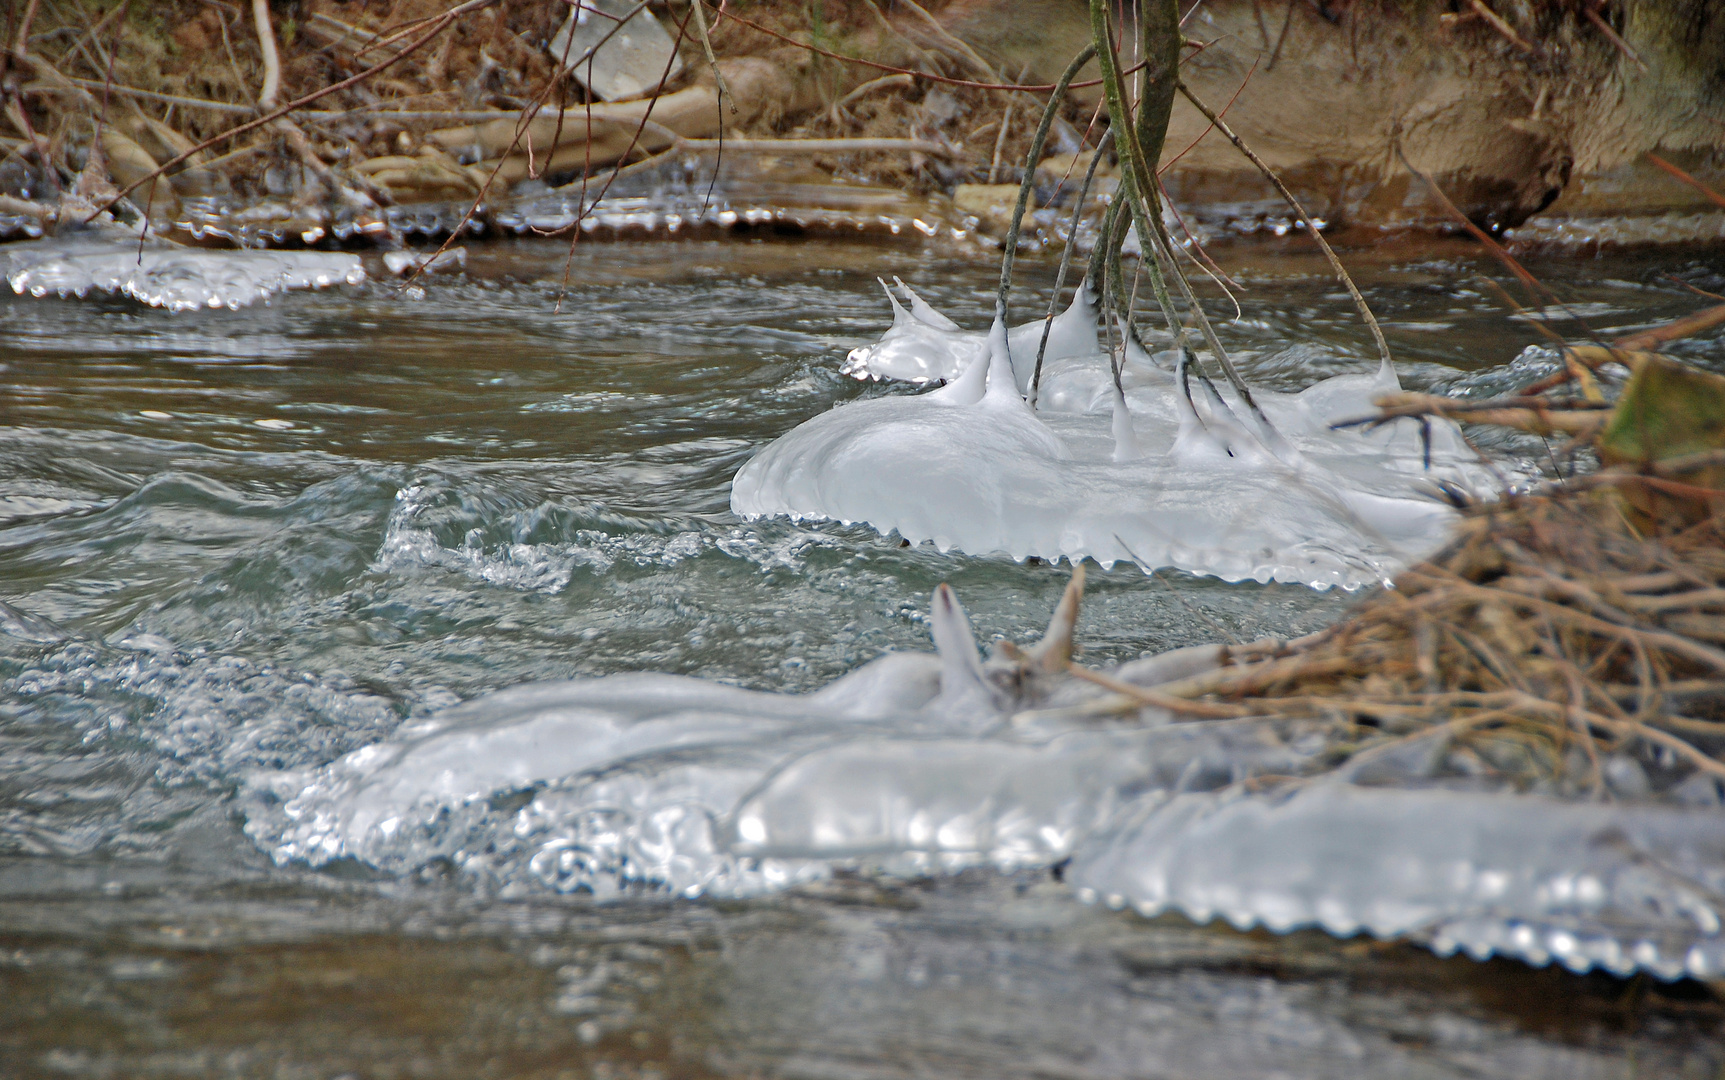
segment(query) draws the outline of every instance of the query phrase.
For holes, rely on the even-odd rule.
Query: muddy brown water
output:
[[[322,764],[444,704],[535,679],[659,669],[767,688],[810,689],[888,648],[926,648],[925,603],[938,581],[954,583],[981,633],[1031,637],[1065,582],[1061,569],[903,548],[865,528],[740,522],[728,512],[728,479],[757,447],[831,404],[895,390],[838,376],[842,351],[877,335],[889,319],[874,276],[899,274],[968,326],[987,308],[996,270],[985,251],[950,244],[742,238],[582,246],[558,311],[565,247],[535,240],[474,246],[466,276],[428,279],[416,299],[381,281],[234,312],[170,315],[114,300],[0,299],[0,1055],[4,1077],[1092,1076],[1097,1077],[1717,1077],[1725,1073],[1725,1013],[1712,989],[1435,957],[1407,944],[1255,933],[1085,908],[1049,871],[901,880],[850,872],[782,897],[745,903],[540,896],[500,898],[435,865],[403,880],[344,863],[323,871],[273,864],[246,839],[233,795],[250,770]],[[1488,285],[1505,277],[1468,245],[1426,239],[1350,252],[1411,386],[1489,391],[1515,385],[1509,362],[1544,338]],[[1338,617],[1349,596],[1117,569],[1095,576],[1079,632],[1086,660],[1101,664],[1208,639],[1306,632]],[[1219,246],[1245,290],[1228,335],[1251,377],[1287,388],[1372,364],[1369,340],[1320,260],[1295,239]],[[1717,251],[1665,251],[1534,262],[1600,336],[1676,316],[1701,303],[1673,279],[1718,292],[1725,266]],[[1051,260],[1026,260],[1020,311],[1040,310],[1054,275]],[[1719,334],[1675,349],[1718,366]],[[1494,454],[1539,458],[1541,444],[1496,440]]]

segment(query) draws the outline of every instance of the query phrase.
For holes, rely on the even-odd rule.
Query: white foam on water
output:
[[[453,571],[492,585],[553,595],[564,590],[579,569],[602,575],[618,564],[642,566],[673,566],[718,544],[693,530],[665,535],[650,533],[615,533],[589,527],[563,530],[563,538],[530,540],[541,518],[556,508],[543,504],[504,509],[500,528],[467,527],[457,544],[447,543],[444,534],[466,522],[478,520],[461,504],[462,494],[438,479],[426,479],[399,489],[372,571],[385,574],[420,569]]]

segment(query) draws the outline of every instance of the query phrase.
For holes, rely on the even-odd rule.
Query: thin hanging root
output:
[[[1481,243],[1512,272],[1527,290],[1535,305],[1541,307],[1557,301],[1556,296],[1519,263],[1492,237],[1468,218],[1448,197],[1433,179],[1413,166],[1404,154],[1398,140],[1393,147],[1397,157],[1410,174],[1419,179],[1435,197],[1443,209]]]
[[[1106,270],[1106,264],[1115,245],[1114,234],[1116,230],[1122,205],[1122,190],[1117,190],[1106,206],[1100,223],[1097,241],[1090,255],[1084,279],[1084,285],[1100,304],[1102,284]],[[1114,130],[1110,128],[1107,136],[1112,136]]]
[[[280,81],[280,64],[276,40],[270,19],[267,0],[253,0],[252,10],[264,68],[263,80],[257,103],[260,109],[267,111],[276,107]]]
[[[1186,326],[1178,317],[1158,263],[1153,254],[1153,249],[1144,245],[1141,240],[1141,264],[1147,263],[1151,275],[1152,289],[1177,347],[1185,347]],[[1119,248],[1124,245],[1125,225],[1121,224],[1117,227],[1118,239],[1111,238],[1111,253],[1107,261],[1108,266],[1117,267],[1120,262]],[[1135,206],[1135,186],[1131,175],[1123,177],[1121,188],[1117,198],[1125,200],[1128,206]],[[1134,220],[1142,216],[1134,212]]]
[[[1370,329],[1384,365],[1390,366],[1392,362],[1387,342],[1379,324],[1351,277],[1310,216],[1282,181],[1216,113],[1198,99],[1182,81],[1179,86],[1180,93],[1211,122],[1247,159],[1253,163],[1295,212],[1306,229],[1318,244],[1349,293],[1363,320]]]
[[[1280,441],[1280,436],[1255,400],[1248,386],[1240,375],[1223,347],[1187,278],[1179,266],[1172,239],[1167,233],[1158,213],[1151,222],[1154,249],[1167,259],[1169,270],[1180,287],[1189,309],[1228,380],[1261,427],[1264,434],[1274,443]],[[1156,280],[1154,255],[1147,252],[1152,268],[1152,281]]]
[[[1094,45],[1087,45],[1066,68],[1051,94],[1029,148],[1013,215],[1006,236],[995,316],[1004,322],[1007,314],[1013,267],[1022,222],[1034,184],[1035,167],[1040,160],[1048,134],[1069,86],[1080,70],[1096,53]]]
[[[1114,348],[1114,337],[1111,332],[1109,356],[1112,381],[1117,393],[1124,394],[1122,375],[1126,345],[1123,327],[1130,324],[1129,306],[1124,298],[1123,266],[1117,257],[1108,262],[1107,295],[1111,300],[1104,310],[1104,317],[1113,322],[1116,310],[1125,314],[1118,320],[1123,328],[1118,348]]]
[[[703,9],[704,0],[696,0],[692,5],[695,26],[704,54],[713,73],[718,93],[732,115],[738,115],[738,109],[721,72],[710,39],[709,32]]]
[[[1235,320],[1242,318],[1243,310],[1232,289],[1242,287],[1223,271],[1209,256],[1185,222],[1163,186],[1159,184],[1162,197],[1168,209],[1191,243],[1191,251],[1187,252],[1187,258],[1202,269],[1226,296],[1235,308]]]
[[[1123,166],[1122,193],[1127,197],[1151,275],[1153,289],[1179,343],[1181,334],[1155,254],[1159,251],[1168,259],[1168,269],[1177,281],[1202,334],[1229,381],[1270,440],[1280,439],[1233,365],[1180,268],[1161,223],[1152,156],[1159,158],[1178,78],[1179,16],[1175,0],[1154,0],[1140,11],[1141,50],[1146,59],[1141,76],[1140,106],[1135,120],[1128,101],[1111,33],[1109,4],[1104,0],[1090,0],[1092,26],[1112,127],[1122,132]],[[1110,258],[1118,261],[1119,247],[1111,244]]]
[[[1115,51],[1109,6],[1106,0],[1090,0],[1092,32],[1103,83],[1111,130],[1117,131],[1123,179],[1110,210],[1116,214],[1113,228],[1104,232],[1105,243],[1092,260],[1092,271],[1100,272],[1118,262],[1126,233],[1116,211],[1122,200],[1129,207],[1140,236],[1141,247],[1148,251],[1147,201],[1154,202],[1154,191],[1136,183],[1138,177],[1154,177],[1144,142],[1146,136],[1153,139],[1158,157],[1166,128],[1166,116],[1172,102],[1173,87],[1166,77],[1157,87],[1157,101],[1150,101],[1147,93],[1140,95],[1139,125],[1135,123],[1124,88],[1118,55]],[[1144,91],[1151,89],[1149,65],[1159,59],[1165,76],[1178,70],[1178,12],[1171,0],[1153,0],[1161,25],[1156,27],[1144,13],[1139,13],[1144,57]],[[1157,266],[1151,264],[1152,286],[1178,345],[1183,339],[1183,331]],[[1155,48],[1163,43],[1156,40],[1158,28],[1173,36],[1175,47],[1171,50]],[[1146,122],[1153,112],[1163,115],[1161,128]],[[1107,280],[1097,272],[1092,280]]]
[[[1004,109],[999,125],[987,179],[987,184],[992,185],[997,182],[1002,154],[1010,134],[1015,102],[1009,100]]]
[[[1040,338],[1028,401],[1031,408],[1035,408],[1038,400],[1040,377],[1052,325],[1076,245],[1076,233],[1099,164],[1113,134],[1110,129],[1099,141],[1078,193],[1066,244]]]
[[[1682,169],[1672,164],[1656,154],[1649,152],[1644,156],[1652,164],[1694,188],[1710,201],[1725,208],[1725,196]]]

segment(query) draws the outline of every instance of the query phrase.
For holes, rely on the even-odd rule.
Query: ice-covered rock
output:
[[[1229,390],[1192,378],[1192,398],[1181,391],[1181,373],[1166,371],[1135,347],[1128,349],[1117,386],[1108,358],[1094,351],[1094,327],[1080,300],[1052,339],[1034,412],[1020,396],[1034,362],[997,325],[959,376],[935,392],[852,402],[813,418],[767,447],[737,473],[731,508],[741,516],[867,522],[882,532],[969,553],[1135,562],[1148,569],[1168,566],[1230,580],[1275,581],[1350,588],[1382,582],[1439,546],[1453,514],[1445,488],[1489,492],[1495,484],[1451,423],[1434,420],[1424,434],[1413,420],[1369,431],[1332,425],[1373,413],[1373,397],[1397,388],[1393,371],[1332,377],[1296,395],[1255,391],[1268,428]],[[956,335],[896,306],[894,346],[912,352],[938,336],[950,346]],[[1076,352],[1080,324],[1089,325],[1089,353]]]
[[[971,732],[1000,723],[1004,693],[987,679],[967,619],[945,586],[936,591],[932,621],[940,655],[889,654],[806,697],[770,694],[668,675],[640,674],[530,686],[501,692],[403,729],[389,742],[361,749],[318,770],[272,774],[256,782],[282,804],[280,818],[256,817],[247,829],[281,861],[358,857],[381,867],[402,868],[461,850],[467,834],[451,819],[484,829],[498,793],[587,786],[585,778],[629,768],[636,803],[659,814],[674,788],[678,816],[703,819],[698,845],[706,860],[692,878],[678,870],[697,854],[686,849],[660,860],[637,851],[625,861],[608,863],[610,888],[620,880],[708,888],[720,877],[733,877],[728,856],[708,838],[721,818],[772,768],[792,755],[872,726],[908,735]],[[652,823],[630,818],[626,848]],[[535,800],[520,821],[546,816],[546,805]]]
[[[1299,722],[1249,718],[1184,724],[1151,710],[1131,726],[1095,724],[1098,687],[1064,677],[1077,610],[1077,588],[1068,591],[1042,645],[982,660],[956,598],[942,585],[931,612],[939,654],[889,654],[810,695],[770,694],[668,675],[634,674],[521,687],[468,702],[318,769],[257,774],[242,797],[248,833],[279,862],[352,859],[402,875],[442,863],[506,892],[541,889],[615,896],[638,891],[730,897],[766,894],[855,865],[890,874],[920,874],[986,865],[1011,870],[1060,864],[1082,899],[1285,931],[1302,927],[1418,940],[1437,950],[1672,978],[1725,976],[1725,813],[1664,803],[1605,804],[1435,787],[1419,768],[1398,778],[1410,788],[1364,787],[1348,769],[1328,772],[1329,744]],[[1179,677],[1221,663],[1223,650],[1207,647],[1131,664],[1116,674],[1142,682]]]
[[[343,252],[198,249],[148,239],[140,246],[137,236],[120,230],[99,230],[67,237],[16,243],[0,248],[0,271],[17,295],[83,297],[93,290],[125,295],[149,305],[179,311],[213,308],[236,310],[283,291],[363,282],[366,276],[358,256]]]

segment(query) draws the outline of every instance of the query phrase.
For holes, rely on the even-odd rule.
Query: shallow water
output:
[[[0,1065],[8,1075],[743,1075],[1717,1075],[1719,1009],[1701,988],[1584,979],[1304,936],[1274,939],[1083,909],[1042,876],[977,875],[912,884],[839,878],[789,898],[740,904],[591,904],[550,894],[498,901],[434,866],[401,880],[353,864],[275,867],[243,834],[233,795],[254,770],[317,767],[441,706],[525,681],[638,670],[694,674],[763,689],[811,689],[887,649],[927,648],[930,589],[951,581],[982,632],[1033,637],[1065,582],[1065,570],[901,548],[869,529],[740,522],[728,512],[730,476],[762,444],[835,403],[895,391],[838,374],[845,350],[877,336],[890,318],[873,276],[897,274],[972,327],[994,287],[989,256],[959,246],[739,240],[581,247],[558,311],[566,247],[553,241],[473,246],[466,276],[425,279],[417,298],[384,279],[234,312],[162,313],[122,299],[0,299],[0,933]],[[1480,281],[1503,276],[1461,244],[1353,255],[1411,387],[1507,387],[1509,361],[1541,337]],[[1243,586],[1121,567],[1093,577],[1078,637],[1087,663],[1113,663],[1193,642],[1307,632],[1335,618],[1349,598],[1293,586]],[[1292,241],[1223,251],[1244,286],[1245,316],[1227,330],[1250,376],[1287,389],[1374,364],[1367,338],[1319,260]],[[1701,302],[1662,275],[1718,291],[1718,257],[1666,254],[1538,265],[1601,334],[1686,313]],[[1041,309],[1054,266],[1030,262],[1022,311]],[[1525,1003],[1532,992],[1570,1004],[1553,1017]],[[1499,454],[1537,458],[1543,446],[1503,442]],[[1677,351],[1718,355],[1705,338]]]

